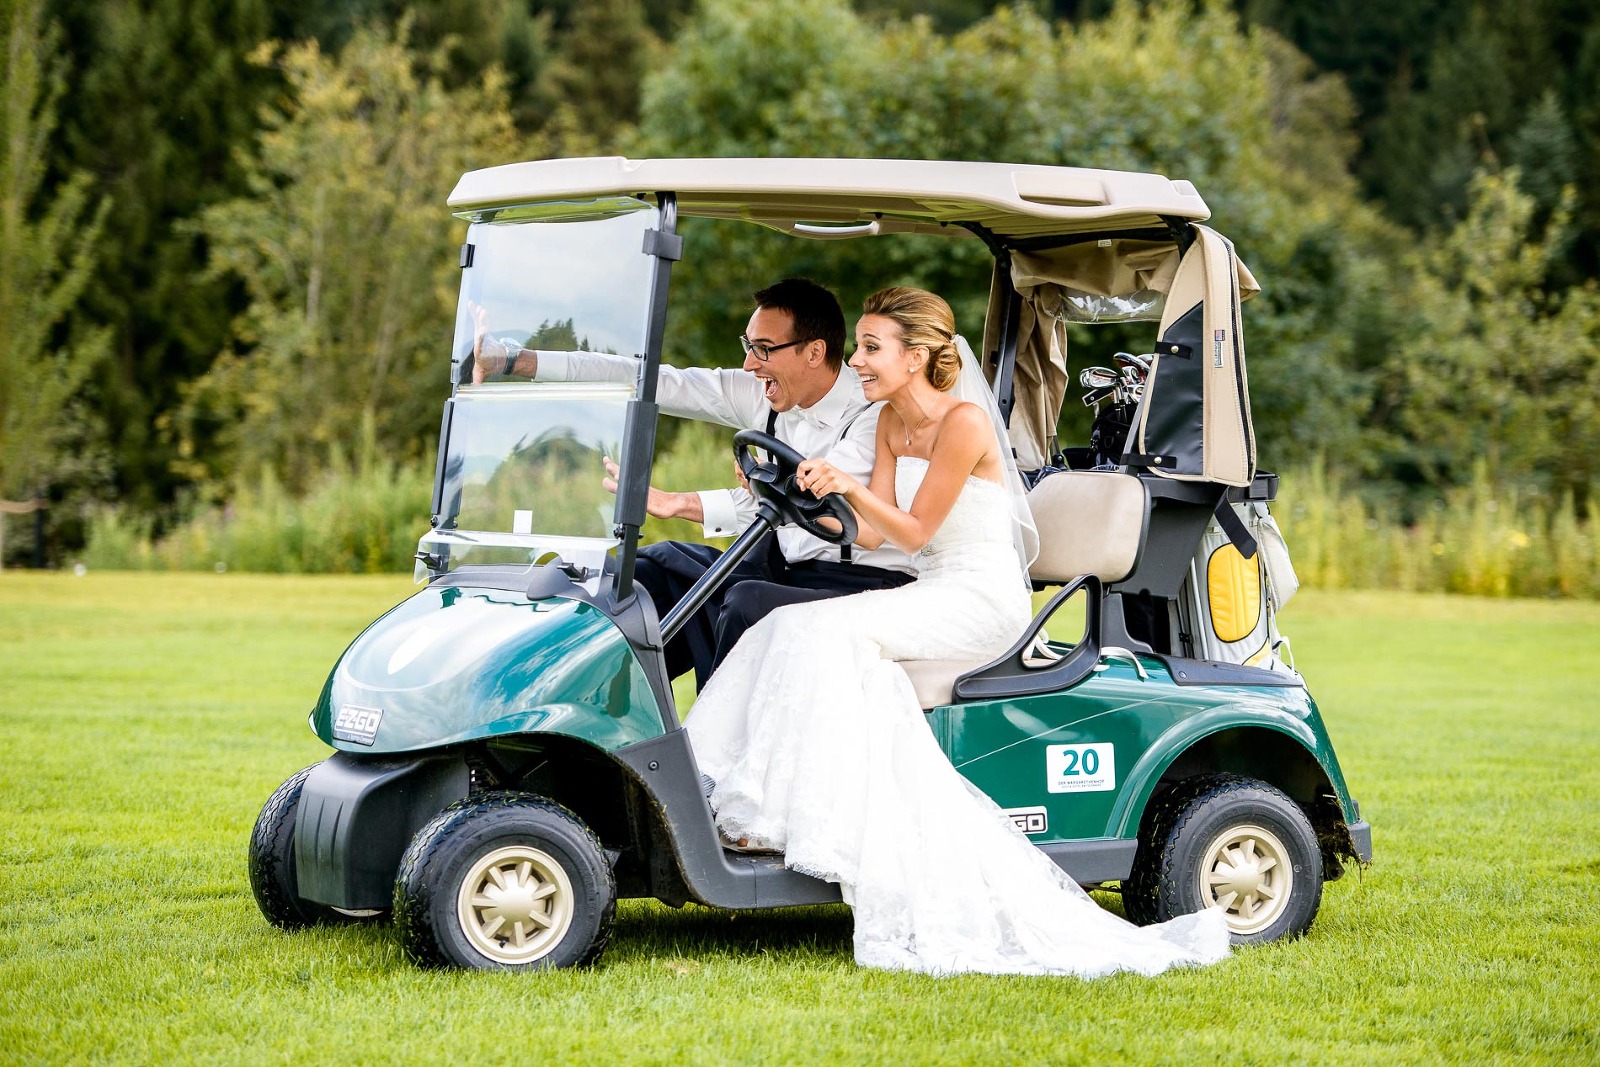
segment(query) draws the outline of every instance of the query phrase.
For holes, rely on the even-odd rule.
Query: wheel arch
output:
[[[1222,773],[1257,779],[1279,789],[1304,810],[1317,835],[1328,881],[1343,873],[1340,860],[1358,855],[1344,816],[1343,799],[1321,755],[1317,734],[1304,720],[1282,713],[1263,714],[1258,708],[1246,712],[1214,713],[1198,717],[1151,748],[1134,768],[1111,821],[1114,837],[1137,837],[1150,802],[1159,790],[1198,776]]]
[[[474,774],[474,789],[503,789],[537,794],[563,805],[585,822],[609,849],[621,849],[634,844],[629,828],[625,775],[615,759],[604,748],[590,740],[568,734],[552,733],[520,735],[511,739],[490,739],[473,746],[467,757]]]

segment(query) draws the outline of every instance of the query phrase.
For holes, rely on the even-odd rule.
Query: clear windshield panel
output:
[[[658,227],[658,209],[631,197],[597,201],[530,205],[472,212],[467,240],[471,248],[471,265],[463,271],[452,353],[461,385],[495,385],[522,380],[529,367],[506,358],[518,348],[606,353],[627,358],[631,363],[588,360],[575,364],[575,373],[605,380],[630,380],[646,346],[655,258],[644,253],[645,232]],[[481,360],[472,360],[479,324],[485,336]]]
[[[439,569],[469,563],[527,563],[543,561],[550,553],[598,573],[606,555],[620,542],[612,534],[616,498],[604,485],[604,458],[619,455],[627,404],[633,393],[632,385],[588,383],[510,383],[460,391],[455,398],[444,462],[442,507],[436,528],[423,538],[419,551],[436,559]]]

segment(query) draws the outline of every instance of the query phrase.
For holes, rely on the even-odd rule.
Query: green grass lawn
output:
[[[1243,950],[1217,967],[1147,979],[932,978],[859,970],[851,960],[849,912],[841,907],[754,915],[624,902],[611,946],[595,970],[518,976],[420,971],[403,961],[383,927],[280,933],[259,917],[247,885],[244,847],[259,806],[284,777],[325,755],[304,719],[337,653],[376,613],[409,593],[404,580],[193,575],[37,575],[6,572],[0,588],[0,1063],[70,1062],[611,1063],[817,1062],[1127,1063],[1600,1062],[1600,605],[1375,594],[1300,594],[1284,621],[1375,839],[1375,865],[1328,887],[1319,921],[1302,941]]]

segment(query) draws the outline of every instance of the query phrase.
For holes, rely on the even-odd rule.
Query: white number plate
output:
[[[1090,743],[1086,744],[1048,746],[1046,750],[1047,790],[1052,793],[1110,791],[1116,788],[1114,745],[1110,743]]]

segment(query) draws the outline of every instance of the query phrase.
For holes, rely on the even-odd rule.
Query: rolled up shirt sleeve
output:
[[[765,427],[769,409],[757,379],[747,372],[723,369],[679,368],[662,364],[657,381],[657,401],[664,413],[741,429]],[[633,382],[638,375],[639,361],[631,357],[592,352],[538,350],[538,379],[550,381],[602,381]],[[757,515],[757,504],[749,492],[741,488],[698,491],[703,514],[703,532],[707,538],[732,537],[746,529]]]
[[[751,494],[742,489],[701,491],[697,493],[703,510],[703,533],[708,538],[732,537],[740,533],[754,521],[758,508]]]
[[[738,429],[759,428],[764,425],[768,408],[759,381],[749,373],[729,369],[679,368],[662,363],[657,380],[657,402],[666,414],[720,424]],[[640,362],[632,357],[579,351],[538,351],[538,379],[560,381],[635,381]]]
[[[638,375],[638,361],[629,357],[580,351],[560,351],[536,350],[538,361],[537,379],[553,381],[604,381],[633,382]]]

